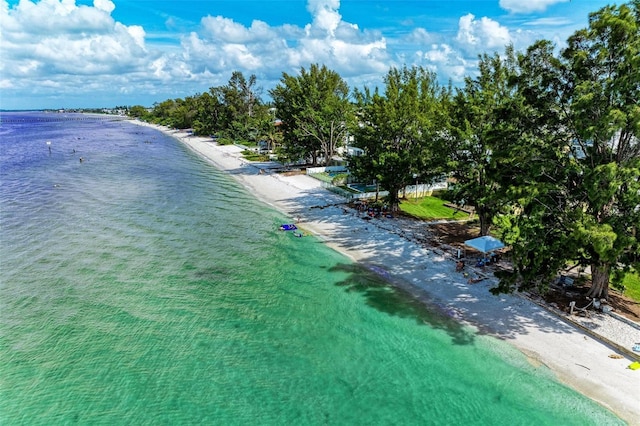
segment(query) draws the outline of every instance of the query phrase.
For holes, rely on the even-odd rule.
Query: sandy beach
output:
[[[260,200],[271,205],[286,214],[302,228],[353,260],[364,264],[419,299],[434,302],[459,321],[468,324],[480,333],[493,335],[509,342],[525,354],[533,365],[545,365],[554,372],[559,380],[611,410],[631,425],[640,425],[640,371],[627,368],[634,359],[614,345],[608,344],[586,331],[611,322],[605,319],[586,318],[582,329],[519,295],[492,296],[488,291],[496,282],[491,275],[477,284],[470,284],[467,277],[455,270],[455,260],[451,253],[418,242],[410,233],[417,232],[401,219],[376,219],[365,222],[355,210],[346,207],[346,200],[322,188],[320,181],[304,175],[287,176],[270,172],[270,163],[250,163],[243,159],[237,146],[220,146],[209,139],[133,120],[137,124],[151,126],[181,141],[219,169],[228,172]],[[640,329],[613,321],[620,330],[612,332],[611,342],[625,348],[640,340]]]

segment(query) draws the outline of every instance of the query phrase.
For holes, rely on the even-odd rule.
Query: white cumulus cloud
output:
[[[339,0],[310,0],[307,5],[307,9],[312,14],[310,23],[301,28],[293,25],[271,26],[264,22],[256,20],[248,27],[231,19],[220,16],[213,17],[209,16],[201,19],[201,30],[183,38],[182,43],[184,50],[188,52],[190,65],[194,70],[228,74],[230,70],[239,69],[262,75],[278,78],[282,71],[292,73],[313,63],[327,64],[343,76],[356,73],[378,72],[382,68],[388,68],[389,63],[386,51],[386,42],[380,34],[360,31],[357,25],[343,21],[338,11]]]
[[[244,43],[256,40],[257,34],[259,32],[258,28],[263,28],[267,25],[258,21],[254,21],[251,28],[247,28],[241,24],[235,22],[231,19],[220,16],[213,17],[208,16],[202,19],[201,24],[203,28],[203,36],[219,42],[238,43]]]
[[[112,1],[108,0],[94,0],[93,4],[95,8],[106,12],[110,14],[115,8],[115,4]]]
[[[307,4],[307,9],[313,17],[313,25],[308,25],[307,28],[308,31],[315,29],[325,32],[330,36],[334,36],[336,30],[341,22],[342,18],[338,11],[340,4],[340,0],[309,0]]]
[[[423,28],[417,28],[399,42],[407,53],[402,57],[403,61],[421,65],[435,72],[443,84],[449,80],[456,84],[460,83],[468,76],[472,76],[476,72],[479,55],[483,53],[503,53],[506,46],[512,44],[517,47],[528,40],[529,34],[518,31],[510,32],[508,28],[497,21],[486,17],[477,18],[471,14],[467,14],[459,18],[457,32],[454,38],[441,36],[442,34],[432,33]]]
[[[429,69],[435,72],[439,76],[445,75],[449,77],[452,82],[458,83],[463,81],[464,77],[469,75],[469,68],[476,65],[474,60],[470,61],[465,58],[462,53],[448,44],[443,43],[439,44],[431,44],[425,52],[420,51],[416,52],[417,60]]]
[[[3,80],[2,86],[4,98],[21,100],[31,96],[43,99],[59,99],[63,97],[94,99],[95,93],[110,93],[149,72],[150,57],[145,45],[145,30],[140,26],[127,26],[114,20],[111,14],[116,6],[109,0],[94,0],[93,6],[77,5],[75,0],[45,0],[37,1],[23,0],[9,8],[6,1],[2,0],[0,19],[2,23],[2,36],[0,70]]]
[[[511,36],[508,29],[500,24],[496,21],[486,17],[476,19],[473,14],[468,14],[460,18],[459,23],[459,27],[456,39],[461,45],[469,49],[476,49],[481,46],[483,50],[501,50],[512,41]]]
[[[2,19],[3,24],[2,69],[8,79],[25,81],[46,74],[54,80],[56,74],[102,74],[117,73],[134,68],[139,65],[139,58],[144,55],[144,28],[137,26],[126,26],[113,20],[110,14],[114,4],[107,0],[96,0],[95,4],[100,7],[76,6],[74,0],[43,0],[37,3],[23,0],[13,9],[4,9]]]

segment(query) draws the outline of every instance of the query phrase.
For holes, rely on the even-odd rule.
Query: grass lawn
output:
[[[632,299],[637,302],[640,302],[640,278],[639,274],[627,273],[623,281],[623,284],[625,287],[624,295]]]
[[[244,150],[243,149],[242,154],[245,159],[249,161],[255,161],[264,162],[269,161],[269,157],[268,155],[260,154],[250,150]]]
[[[415,199],[406,199],[400,200],[400,210],[405,213],[419,219],[432,220],[437,219],[460,220],[469,218],[469,214],[462,211],[457,211],[451,208],[445,206],[446,201],[432,196]]]
[[[329,173],[323,172],[321,173],[315,173],[312,175],[310,176],[314,177],[314,178],[327,183],[331,183],[333,178]]]

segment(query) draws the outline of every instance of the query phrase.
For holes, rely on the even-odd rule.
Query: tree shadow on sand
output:
[[[349,273],[348,277],[336,284],[344,288],[348,292],[356,292],[362,294],[365,298],[367,305],[381,312],[402,318],[414,319],[418,325],[427,325],[435,329],[443,330],[451,337],[454,344],[461,345],[473,345],[475,340],[475,334],[454,319],[451,312],[431,301],[422,299],[418,300],[411,294],[393,285],[383,276],[359,264],[338,264],[329,270],[333,272]]]

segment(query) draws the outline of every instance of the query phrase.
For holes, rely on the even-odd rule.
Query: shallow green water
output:
[[[2,139],[0,333],[0,424],[314,424],[582,425],[621,424],[614,415],[556,382],[545,368],[530,366],[522,355],[499,340],[477,335],[386,285],[375,273],[360,268],[311,237],[301,239],[275,229],[288,218],[256,201],[227,176],[212,168],[176,142],[150,130],[118,122],[71,122],[28,125],[18,131],[3,129]],[[54,151],[49,156],[42,141],[52,139]]]

